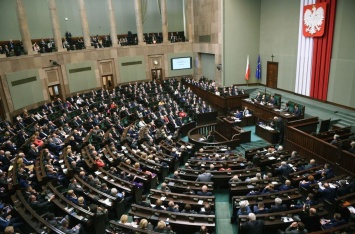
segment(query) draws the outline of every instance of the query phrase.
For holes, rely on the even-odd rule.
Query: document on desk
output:
[[[204,204],[203,203],[203,200],[199,200],[198,203],[200,205]]]
[[[98,171],[93,172],[97,175],[102,174],[100,173],[102,172]]]
[[[355,208],[352,206],[348,206],[347,208],[349,209],[350,213],[355,214]]]
[[[252,185],[247,185],[247,189],[248,187],[250,189],[256,187]]]
[[[163,201],[167,200],[166,199],[165,195],[164,197],[163,195],[160,200]]]
[[[318,182],[319,189],[324,190],[325,189],[322,183],[323,182]]]
[[[283,114],[286,116],[290,116],[291,115],[287,113]]]
[[[281,220],[284,222],[293,222],[294,221],[293,218],[289,217],[281,217]]]
[[[271,156],[267,158],[270,160],[272,160],[277,159],[275,157]]]

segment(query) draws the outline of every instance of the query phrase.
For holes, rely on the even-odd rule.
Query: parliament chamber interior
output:
[[[355,88],[355,51],[352,45],[355,29],[349,22],[355,22],[355,1],[340,0],[102,0],[18,0],[0,2],[0,82],[0,234],[22,233],[141,234],[145,233],[228,234],[248,234],[355,233]]]

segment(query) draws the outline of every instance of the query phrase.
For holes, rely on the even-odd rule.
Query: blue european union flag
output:
[[[260,54],[258,57],[258,63],[256,69],[255,77],[260,80],[261,78],[261,67],[260,58]]]

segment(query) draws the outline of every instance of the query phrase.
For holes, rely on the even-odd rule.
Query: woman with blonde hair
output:
[[[123,214],[120,219],[120,222],[119,223],[131,226],[131,223],[128,222],[128,215],[124,214]]]

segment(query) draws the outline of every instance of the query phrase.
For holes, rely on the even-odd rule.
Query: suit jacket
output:
[[[208,192],[199,191],[198,190],[197,195],[202,196],[213,196],[212,192],[206,191]]]
[[[317,215],[311,216],[310,216],[306,214],[301,214],[300,216],[301,220],[304,224],[307,230],[310,232],[320,231],[321,229],[320,219],[321,217]]]
[[[285,204],[282,204],[278,205],[272,205],[270,209],[270,212],[279,212],[287,210],[287,208]]]
[[[244,234],[262,234],[263,232],[264,221],[262,220],[257,220],[255,221],[249,221],[241,225],[241,233]]]
[[[206,182],[210,182],[213,176],[212,174],[206,172],[204,173],[199,175],[196,181]]]

